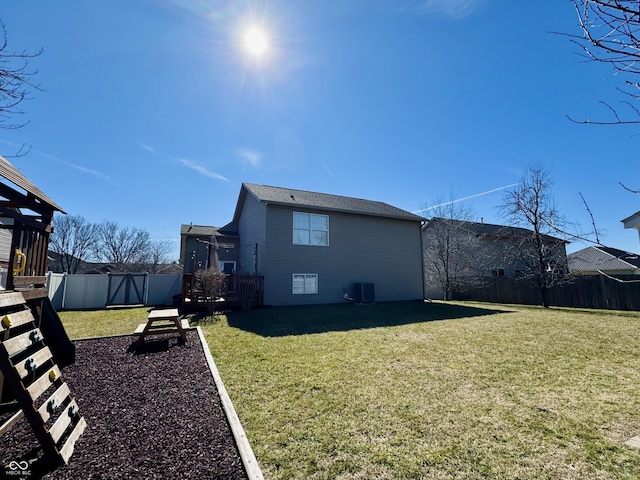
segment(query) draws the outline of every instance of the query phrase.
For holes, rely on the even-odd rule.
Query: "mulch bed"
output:
[[[167,335],[148,339],[143,347],[131,348],[137,337],[129,336],[76,341],[76,362],[61,371],[88,425],[78,441],[69,462],[52,470],[40,460],[32,465],[30,478],[69,479],[247,479],[244,468],[196,331],[187,331],[187,344],[179,345],[176,336]],[[5,474],[9,478],[28,478],[7,475],[6,465],[38,453],[39,445],[27,421],[23,418],[7,433],[0,438],[0,475]]]

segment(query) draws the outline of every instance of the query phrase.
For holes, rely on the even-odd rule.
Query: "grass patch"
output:
[[[146,323],[150,307],[137,307],[135,308],[128,308],[82,311],[64,311],[58,313],[61,319],[69,337],[73,339],[97,337],[120,334],[132,334],[137,326],[141,323]]]
[[[640,479],[640,452],[624,445],[624,441],[640,432],[639,351],[640,313],[555,309],[463,303],[435,303],[401,302],[364,306],[346,305],[273,308],[202,318],[200,322],[227,388],[267,479],[618,479]],[[129,333],[147,316],[145,311],[124,333]],[[68,314],[81,312],[64,312],[60,315],[69,332]]]

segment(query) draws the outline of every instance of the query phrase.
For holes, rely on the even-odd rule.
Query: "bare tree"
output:
[[[615,73],[623,82],[623,87],[616,87],[627,100],[620,101],[630,113],[630,118],[621,118],[616,108],[606,102],[600,102],[612,113],[613,119],[606,121],[594,121],[590,119],[578,122],[569,116],[569,120],[579,123],[607,125],[622,124],[640,124],[640,111],[636,103],[640,97],[640,6],[637,0],[571,0],[575,8],[581,31],[581,35],[567,34],[580,48],[582,55],[588,60],[607,64],[611,66]]]
[[[147,264],[146,267],[146,271],[152,274],[159,273],[163,273],[165,268],[170,262],[169,256],[172,250],[173,246],[172,242],[169,240],[150,240],[148,246],[148,253],[145,255]]]
[[[460,203],[454,196],[450,195],[449,201],[437,200],[434,206],[427,207],[422,211],[429,214],[433,217],[425,223],[422,234],[425,286],[432,289],[436,283],[442,292],[444,300],[450,300],[453,290],[461,287],[466,277],[464,272],[469,269],[471,251],[470,244],[473,237],[464,227],[465,223],[470,222],[473,216],[472,209]]]
[[[143,229],[124,227],[119,226],[116,222],[106,220],[97,225],[98,239],[94,252],[97,259],[102,262],[110,264],[114,271],[120,272],[135,271],[140,271],[148,263],[150,248],[150,244],[149,233]]]
[[[511,225],[524,227],[531,231],[531,235],[524,235],[516,241],[513,254],[520,262],[523,268],[520,278],[531,281],[537,288],[544,308],[549,307],[549,289],[564,280],[567,269],[565,246],[566,241],[558,236],[567,229],[567,223],[560,213],[551,194],[552,181],[549,172],[542,165],[533,165],[527,168],[518,186],[506,192],[500,207],[501,213]]]
[[[95,224],[89,223],[86,219],[81,216],[73,216],[64,215],[60,216],[55,216],[52,223],[53,227],[53,232],[50,238],[50,243],[49,247],[51,251],[58,255],[63,271],[67,273],[73,274],[77,273],[82,264],[88,260],[96,244],[97,238],[97,228]]]
[[[12,117],[24,113],[20,104],[27,98],[30,90],[39,90],[39,85],[32,82],[32,78],[36,75],[37,71],[29,68],[30,61],[41,54],[42,50],[35,53],[29,53],[25,51],[19,52],[10,51],[8,44],[9,37],[4,23],[0,20],[1,37],[0,42],[0,128],[7,129],[19,129],[29,122],[13,122]]]
[[[201,269],[195,272],[195,277],[197,285],[196,289],[201,293],[201,301],[206,304],[209,314],[213,314],[217,305],[224,296],[226,289],[226,275],[215,268],[208,268],[206,269]]]

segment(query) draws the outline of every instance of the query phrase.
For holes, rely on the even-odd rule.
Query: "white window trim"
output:
[[[329,246],[330,229],[329,224],[329,215],[323,214],[317,214],[306,212],[300,212],[294,211],[292,217],[293,221],[292,228],[292,245],[317,246],[322,247]],[[315,216],[318,217],[326,217],[327,229],[326,231],[327,235],[327,244],[317,245],[311,243],[312,233],[314,231],[311,227],[311,218]],[[310,218],[309,239],[309,243],[296,243],[295,229],[295,214],[308,215]],[[317,230],[320,231],[325,231],[323,230]]]
[[[224,264],[228,263],[232,263],[233,265],[233,270],[235,273],[237,266],[236,261],[226,260],[223,260],[219,261],[219,270],[220,272],[224,272]]]
[[[318,274],[313,274],[294,273],[292,276],[292,295],[313,295],[318,294],[319,290],[318,278]],[[295,292],[295,276],[304,276],[305,280],[304,287],[303,287],[305,291],[301,292]],[[307,292],[306,289],[306,277],[315,277],[315,291]]]

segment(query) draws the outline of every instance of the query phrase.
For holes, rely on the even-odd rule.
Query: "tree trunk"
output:
[[[544,308],[549,308],[550,304],[549,299],[549,291],[548,287],[544,286],[543,285],[540,289],[541,299],[542,297],[542,303]]]

